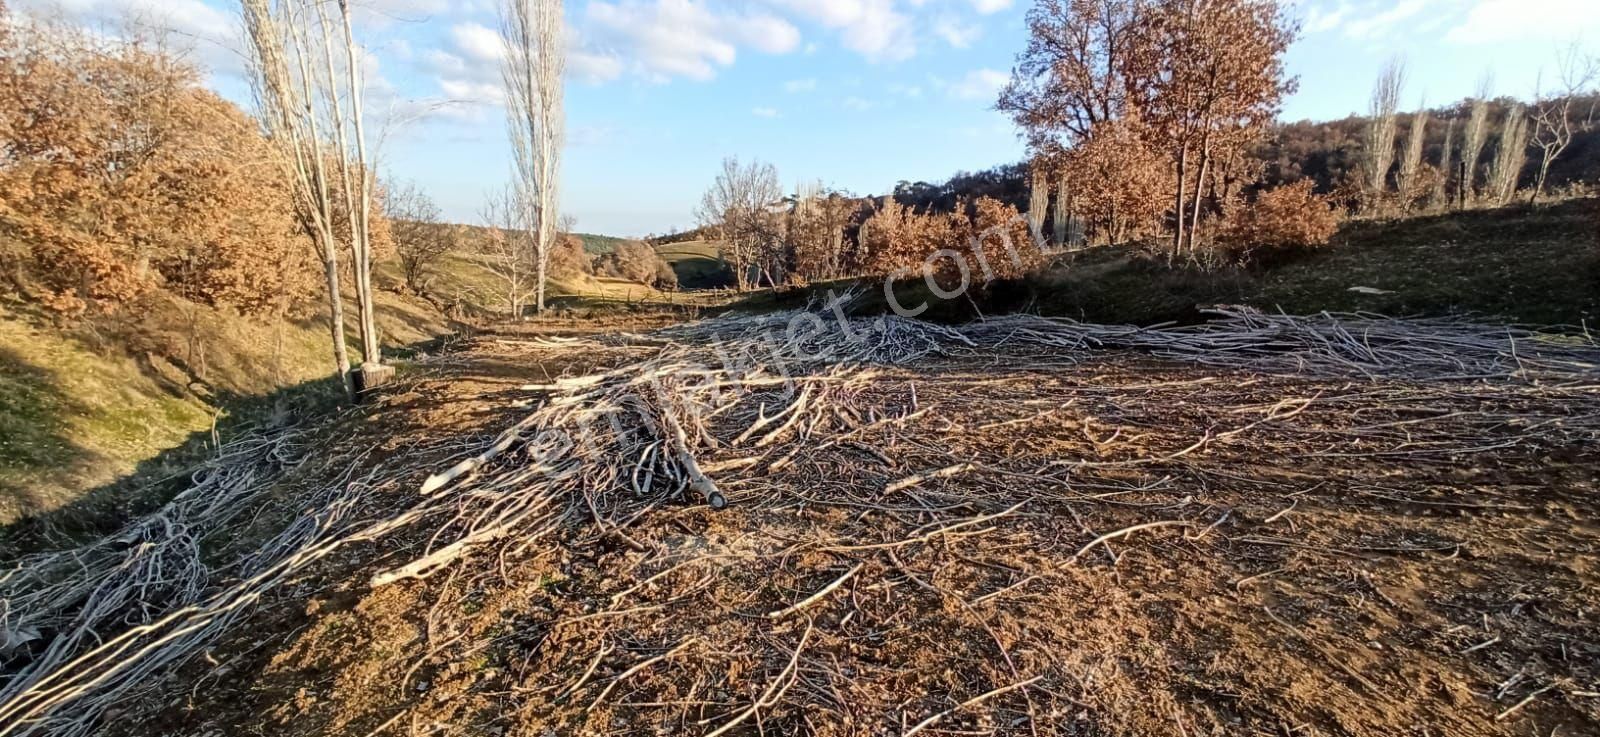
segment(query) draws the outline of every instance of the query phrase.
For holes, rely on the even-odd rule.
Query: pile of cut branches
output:
[[[1304,718],[1267,686],[1276,671],[1302,689],[1324,689],[1372,735],[1426,721],[1455,734],[1497,733],[1471,713],[1446,714],[1436,694],[1402,693],[1416,662],[1475,681],[1506,677],[1507,663],[1463,664],[1408,641],[1405,660],[1355,666],[1334,653],[1365,645],[1340,622],[1316,614],[1351,607],[1340,588],[1380,573],[1421,577],[1464,553],[1494,557],[1554,523],[1512,488],[1540,477],[1539,460],[1600,443],[1600,351],[1587,342],[1501,328],[1356,316],[1286,317],[1231,311],[1207,326],[1138,330],[1017,316],[954,329],[894,318],[850,320],[803,312],[712,320],[643,334],[527,343],[523,360],[614,350],[611,368],[520,387],[521,418],[484,439],[441,439],[438,451],[371,465],[353,453],[304,499],[291,522],[228,566],[204,566],[195,540],[236,530],[262,487],[254,467],[280,473],[296,437],[232,449],[185,497],[217,503],[169,510],[129,528],[163,543],[128,557],[121,535],[82,550],[24,559],[1,582],[11,630],[35,635],[5,656],[0,736],[97,733],[110,710],[161,709],[165,678],[209,650],[246,652],[238,631],[257,605],[294,577],[359,572],[364,597],[413,603],[367,616],[366,631],[414,631],[403,648],[351,648],[329,619],[263,667],[304,675],[366,665],[391,677],[345,683],[282,724],[307,733],[759,733],[1202,733]],[[1600,714],[1579,700],[1599,651],[1555,618],[1523,626],[1522,655],[1559,643],[1568,660],[1520,663],[1496,713],[1531,695],[1564,694],[1563,720],[1600,725]],[[1411,519],[1410,509],[1480,509],[1521,516],[1501,529]],[[1455,615],[1430,603],[1388,598],[1389,616],[1442,632]],[[190,715],[195,733],[230,726],[226,686]],[[1196,705],[1195,684],[1255,697],[1226,707]],[[1571,531],[1563,554],[1594,553],[1594,536]],[[1581,588],[1563,594],[1559,606],[1580,611],[1595,599]],[[1230,642],[1241,659],[1232,669],[1204,657]],[[1298,638],[1306,659],[1284,658],[1283,637]],[[1527,574],[1490,565],[1471,580]],[[1588,505],[1575,490],[1547,503]],[[230,667],[240,691],[260,685]],[[137,573],[111,586],[121,565]],[[1213,612],[1197,602],[1234,602]],[[1197,641],[1194,628],[1222,628]]]

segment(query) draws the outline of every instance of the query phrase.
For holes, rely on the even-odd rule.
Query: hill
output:
[[[733,275],[721,259],[719,245],[705,240],[689,240],[660,244],[655,247],[656,252],[675,270],[681,288],[687,290],[722,289],[732,286],[734,282]]]
[[[1273,187],[1309,176],[1322,194],[1332,193],[1359,165],[1369,117],[1357,115],[1338,120],[1285,122],[1275,126],[1253,152],[1262,165],[1259,187]],[[1027,164],[1016,162],[977,172],[959,172],[943,182],[900,182],[893,194],[901,203],[921,209],[950,212],[958,201],[987,196],[1026,210],[1029,190]],[[1575,133],[1570,147],[1551,165],[1548,189],[1558,191],[1600,179],[1600,126],[1590,125],[1594,109],[1600,109],[1600,97],[1582,97],[1573,104]],[[1430,109],[1422,162],[1436,165],[1441,159],[1447,135],[1451,133],[1453,160],[1459,163],[1461,143],[1471,106],[1466,101]],[[1479,166],[1487,166],[1494,155],[1501,123],[1513,105],[1526,104],[1510,98],[1500,98],[1489,102],[1489,132]],[[1539,162],[1535,151],[1531,150],[1520,177],[1521,187],[1530,187],[1536,178]],[[1413,111],[1397,115],[1397,146],[1406,140],[1417,114]]]
[[[158,294],[123,312],[63,325],[20,303],[0,304],[0,524],[53,510],[87,496],[94,499],[76,510],[81,522],[92,527],[99,514],[119,518],[139,485],[165,476],[211,447],[217,436],[233,437],[251,427],[293,424],[303,415],[341,404],[344,397],[332,370],[326,318],[313,313],[289,321],[258,321]],[[457,324],[425,301],[382,289],[375,294],[386,353],[401,357],[457,331]]]

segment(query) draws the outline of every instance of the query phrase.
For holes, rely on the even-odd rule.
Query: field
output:
[[[583,337],[483,336],[468,351],[426,359],[405,387],[329,425],[235,438],[160,515],[69,557],[36,556],[4,585],[32,660],[0,701],[10,734],[410,734],[1211,734],[1397,735],[1587,734],[1600,727],[1595,617],[1600,348],[1584,340],[1458,322],[1276,317],[1233,311],[1203,327],[1140,331],[1021,316],[956,328],[893,319],[835,324],[783,313]],[[110,637],[127,611],[81,608],[82,596],[116,602],[144,580],[142,627],[114,639],[38,645],[76,620]],[[781,339],[795,323],[817,326],[794,344]],[[62,565],[78,571],[70,590],[49,573]]]
[[[720,259],[720,251],[716,244],[705,241],[687,241],[657,246],[657,253],[674,268],[682,288],[696,290],[725,288],[732,285],[734,279]]]

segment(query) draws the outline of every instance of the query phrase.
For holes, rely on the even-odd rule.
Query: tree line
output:
[[[918,211],[948,211],[965,199],[988,194],[1027,212],[1035,236],[1058,244],[1113,243],[1166,237],[1173,255],[1202,251],[1245,256],[1269,240],[1302,246],[1310,235],[1332,232],[1329,215],[1403,215],[1455,207],[1504,205],[1520,195],[1533,202],[1556,189],[1580,184],[1600,169],[1600,128],[1597,124],[1596,61],[1575,46],[1562,48],[1531,103],[1492,95],[1489,79],[1466,101],[1442,108],[1401,109],[1407,85],[1402,63],[1391,63],[1376,82],[1368,114],[1330,122],[1278,123],[1281,99],[1297,87],[1283,72],[1282,57],[1298,31],[1279,3],[1248,0],[1039,0],[1027,15],[1030,41],[997,105],[1016,120],[1031,148],[1029,161],[956,176],[944,183],[900,183],[894,197]],[[1285,221],[1279,233],[1266,230],[1272,218]]]
[[[943,209],[905,207],[898,196],[861,197],[811,181],[786,191],[773,164],[727,158],[696,211],[699,226],[692,234],[716,243],[738,289],[813,283],[846,277],[931,275],[979,278],[983,281],[1016,277],[1042,261],[1041,244],[1029,236],[1024,216],[1012,205],[990,196],[965,197]],[[671,234],[661,242],[675,242],[684,236]]]

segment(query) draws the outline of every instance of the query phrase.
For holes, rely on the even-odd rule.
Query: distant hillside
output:
[[[1254,151],[1263,164],[1260,186],[1271,187],[1307,176],[1314,180],[1320,193],[1329,193],[1358,165],[1363,153],[1362,138],[1371,118],[1353,115],[1342,120],[1293,122],[1278,125]],[[1026,211],[1029,193],[1027,166],[1025,162],[1003,165],[977,172],[960,172],[942,182],[900,182],[893,193],[898,201],[914,208],[949,212],[959,200],[990,196]],[[1589,125],[1590,120],[1600,123],[1600,95],[1578,99],[1573,106],[1574,123],[1579,131],[1569,148],[1553,163],[1547,187],[1556,191],[1576,183],[1600,181],[1600,125]],[[1458,161],[1471,104],[1464,101],[1430,110],[1423,163],[1438,165],[1448,131],[1453,134],[1453,158]],[[1515,99],[1501,98],[1490,102],[1489,132],[1479,165],[1485,168],[1495,155],[1501,125]],[[1520,186],[1532,186],[1539,165],[1538,152],[1530,147]],[[1397,153],[1408,137],[1415,111],[1397,115]]]
[[[1365,116],[1352,116],[1341,120],[1317,122],[1303,121],[1280,125],[1256,151],[1265,164],[1262,185],[1271,186],[1305,177],[1313,178],[1321,192],[1329,192],[1356,168],[1363,154],[1362,138],[1371,118]],[[1548,186],[1558,190],[1573,183],[1600,180],[1600,126],[1586,126],[1600,105],[1600,97],[1584,97],[1573,104],[1574,127],[1578,130],[1571,145],[1552,165]],[[1443,152],[1447,132],[1452,134],[1453,161],[1458,162],[1471,107],[1467,100],[1455,104],[1431,109],[1425,137],[1424,163],[1437,166]],[[1486,167],[1498,148],[1500,129],[1510,108],[1519,101],[1504,97],[1490,102],[1489,135],[1478,166]],[[1533,185],[1539,163],[1538,151],[1530,148],[1520,187]],[[1397,150],[1409,136],[1415,110],[1397,115]]]

